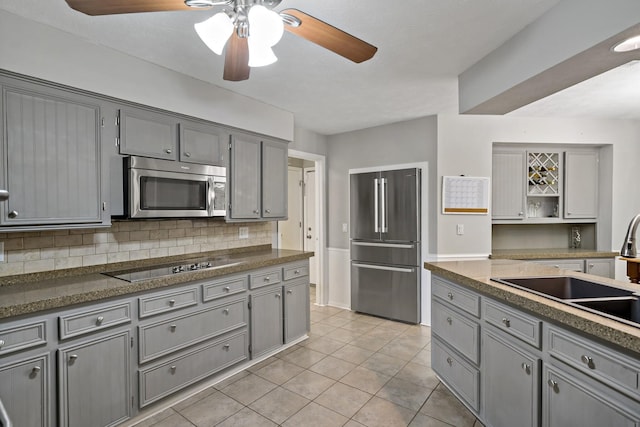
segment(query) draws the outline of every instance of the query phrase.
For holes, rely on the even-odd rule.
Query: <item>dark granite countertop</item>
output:
[[[76,304],[99,301],[108,298],[132,294],[143,291],[152,290],[189,282],[213,278],[219,276],[306,259],[313,256],[313,252],[306,252],[277,249],[273,249],[268,245],[255,247],[203,253],[126,262],[74,269],[10,276],[0,278],[0,319],[41,312],[47,310],[63,308]],[[234,264],[213,269],[190,272],[135,282],[129,282],[101,274],[106,272],[148,268],[152,266],[171,264],[221,255],[226,255]]]
[[[491,281],[490,278],[540,276],[557,276],[559,273],[557,268],[524,261],[508,260],[462,261],[425,262],[424,267],[439,276],[521,309],[558,324],[569,327],[608,343],[613,344],[633,353],[635,357],[640,357],[640,327],[635,327],[609,318],[585,311],[542,296],[506,285]],[[562,269],[560,274],[589,279],[612,286],[640,292],[640,285],[614,280]]]
[[[493,250],[489,258],[494,259],[531,260],[548,259],[569,259],[592,258],[614,258],[620,255],[618,252],[606,251],[599,251],[591,249],[548,248],[550,249],[507,249]]]

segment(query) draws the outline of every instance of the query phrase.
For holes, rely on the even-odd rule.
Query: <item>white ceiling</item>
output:
[[[169,12],[90,17],[71,10],[63,0],[0,0],[0,9],[61,29],[95,43],[109,47],[228,89],[294,113],[296,125],[327,135],[435,114],[458,113],[457,76],[556,4],[560,0],[403,0],[399,2],[376,0],[283,0],[277,9],[297,8],[369,42],[379,48],[374,58],[361,64],[356,64],[287,32],[274,50],[280,61],[271,66],[251,69],[251,79],[243,82],[222,81],[223,59],[209,51],[196,35],[193,24],[204,20],[217,11]],[[532,105],[512,114],[558,113],[549,106],[538,107]]]

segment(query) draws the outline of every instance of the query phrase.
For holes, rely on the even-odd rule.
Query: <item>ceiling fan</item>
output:
[[[277,60],[271,49],[280,39],[283,29],[334,52],[356,63],[363,62],[373,57],[378,48],[333,26],[296,9],[286,9],[278,13],[272,10],[283,0],[65,0],[70,7],[90,16],[131,13],[209,9],[214,6],[230,6],[202,23],[195,24],[196,31],[208,47],[216,53],[221,54],[226,43],[225,62],[223,80],[240,81],[249,79],[250,67],[266,65]]]

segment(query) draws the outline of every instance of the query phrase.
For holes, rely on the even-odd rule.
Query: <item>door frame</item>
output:
[[[315,162],[316,180],[315,196],[316,208],[316,221],[315,228],[318,241],[318,251],[315,255],[317,261],[316,305],[321,305],[323,306],[328,304],[328,290],[325,278],[328,277],[326,259],[327,261],[326,232],[326,197],[325,193],[326,183],[326,156],[289,149],[287,156]]]

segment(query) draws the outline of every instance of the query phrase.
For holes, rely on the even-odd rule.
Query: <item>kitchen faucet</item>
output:
[[[633,218],[628,227],[627,233],[622,247],[620,253],[621,256],[631,258],[635,258],[637,253],[636,248],[636,231],[640,222],[640,213]]]

